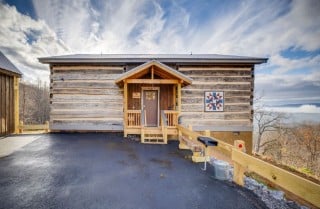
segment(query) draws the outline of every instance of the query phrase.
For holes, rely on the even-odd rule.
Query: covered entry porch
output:
[[[135,134],[140,135],[141,143],[149,143],[166,144],[169,136],[177,136],[178,134],[177,126],[178,122],[178,117],[181,111],[181,88],[192,83],[192,79],[191,79],[172,68],[160,62],[154,60],[145,63],[123,74],[115,80],[116,84],[123,88],[123,98],[124,120],[123,118],[124,136],[126,137],[130,134]]]

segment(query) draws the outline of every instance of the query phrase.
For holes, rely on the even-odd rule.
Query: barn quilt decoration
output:
[[[212,91],[208,92],[205,92],[205,111],[210,112],[220,112],[224,110],[224,92],[220,91]]]

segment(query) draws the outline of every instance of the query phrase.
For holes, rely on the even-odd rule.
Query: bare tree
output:
[[[278,137],[275,138],[271,140],[263,140],[263,137],[266,133],[271,132],[281,133],[282,126],[281,125],[281,121],[285,118],[285,114],[277,112],[268,111],[263,109],[260,109],[255,111],[254,117],[256,121],[257,133],[257,137],[255,145],[255,150],[253,150],[257,153],[259,153],[260,149],[264,147],[269,144],[276,142]]]
[[[320,157],[320,124],[314,124],[305,122],[305,123],[294,126],[291,130],[292,136],[291,134],[292,139],[299,143],[298,144],[300,150],[304,148],[308,151],[302,154],[308,157],[307,163],[307,167],[315,171],[318,160]]]
[[[281,137],[283,127],[282,125],[282,121],[286,118],[286,114],[278,112],[267,110],[267,109],[262,102],[262,100],[263,96],[259,95],[257,96],[256,96],[254,101],[255,105],[254,114],[255,125],[257,136],[255,140],[254,147],[254,152],[258,154],[261,150],[261,149],[266,147],[270,148],[270,147],[274,146],[275,142],[277,145],[280,137]],[[263,138],[267,135],[269,136],[265,139]]]
[[[20,98],[20,117],[22,121],[26,124],[41,124],[45,123],[45,121],[49,120],[49,87],[45,84],[47,83],[43,83],[39,80],[37,84],[33,84],[21,83],[20,86],[21,91]]]

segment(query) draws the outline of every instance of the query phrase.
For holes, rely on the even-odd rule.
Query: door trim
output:
[[[156,90],[158,92],[157,97],[158,95],[157,101],[158,99],[157,103],[158,101],[157,110],[157,127],[159,127],[160,115],[160,87],[141,87],[141,111],[144,111],[144,91],[147,90]]]

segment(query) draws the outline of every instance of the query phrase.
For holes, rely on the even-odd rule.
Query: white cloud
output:
[[[313,113],[320,114],[320,107],[318,107],[314,105],[302,105],[298,107],[278,107],[266,108],[266,110],[271,111],[279,112],[290,113]]]
[[[34,20],[28,16],[20,14],[15,8],[0,3],[0,17],[1,21],[0,28],[0,48],[7,57],[22,71],[24,79],[28,81],[33,82],[39,79],[44,79],[48,82],[48,74],[49,76],[48,68],[38,62],[37,58],[43,56],[47,56],[68,51],[66,46],[61,41],[56,38],[55,32],[48,27],[44,21],[38,21]],[[33,31],[38,35],[31,35]]]
[[[209,18],[202,21],[191,21],[202,16],[192,9],[187,10],[183,2],[173,1],[165,4],[161,1],[135,0],[125,0],[95,1],[99,6],[95,5],[89,0],[73,0],[66,2],[62,0],[47,1],[33,0],[34,7],[39,20],[34,20],[17,12],[15,8],[0,3],[0,48],[23,70],[31,77],[43,76],[39,71],[49,67],[38,63],[36,57],[74,53],[191,53],[207,53],[230,54],[254,56],[270,56],[269,64],[258,66],[256,73],[256,86],[258,90],[265,90],[273,93],[267,95],[269,100],[311,99],[316,97],[320,84],[320,75],[319,71],[320,61],[320,55],[298,59],[291,59],[282,57],[280,52],[289,48],[310,51],[320,49],[320,0],[268,1],[243,1],[231,4],[225,3],[226,10],[216,11],[217,3],[203,4],[195,2],[197,7],[206,6],[212,8],[212,12],[204,15]],[[293,70],[308,68],[308,73],[292,74]],[[34,43],[28,42],[28,35],[36,30]],[[270,73],[260,73],[260,70],[271,68]]]

